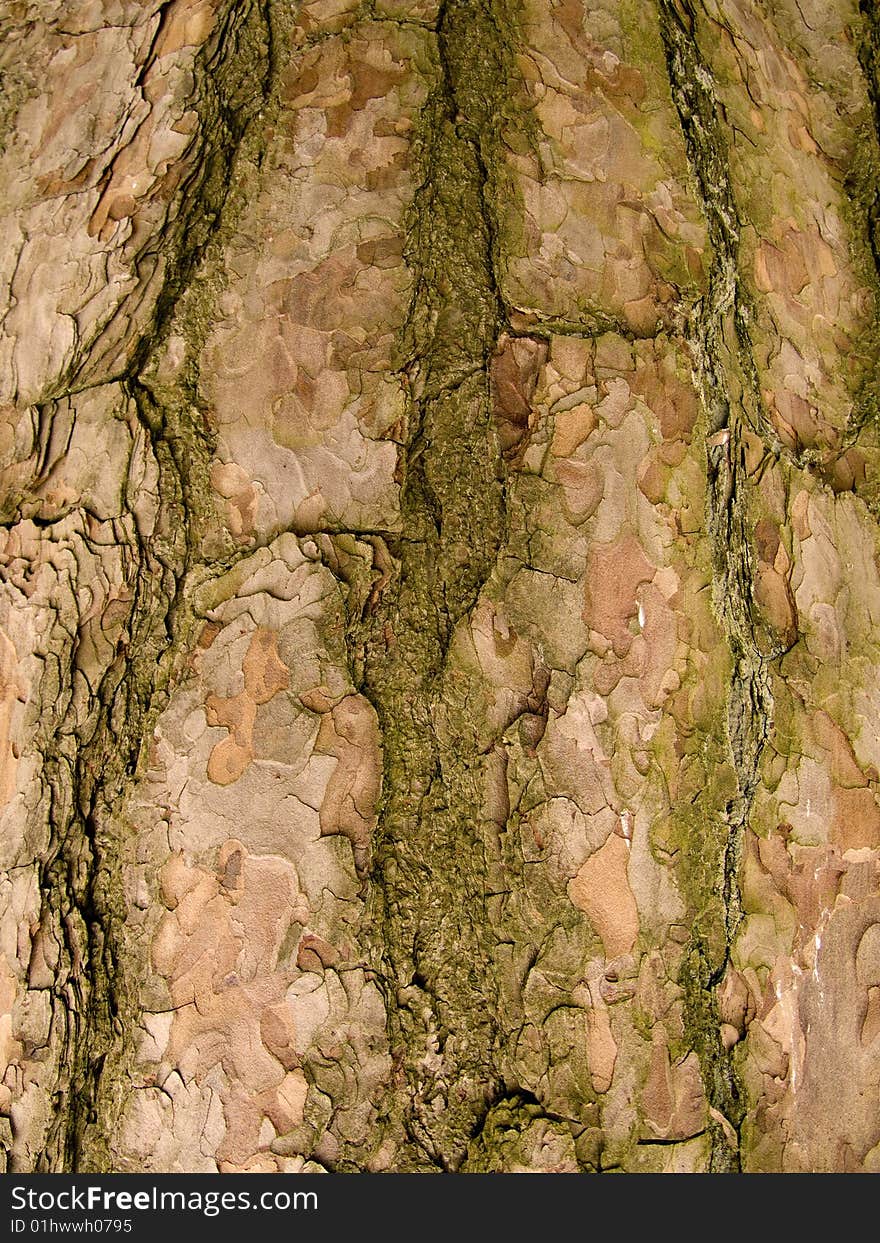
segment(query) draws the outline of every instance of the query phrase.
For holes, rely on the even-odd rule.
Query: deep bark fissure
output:
[[[862,37],[859,43],[859,58],[871,111],[871,118],[876,139],[880,145],[880,15],[875,4],[868,0],[860,0],[859,9],[863,24]],[[867,233],[876,272],[880,278],[880,186],[872,179],[866,206]]]
[[[743,1114],[743,1094],[732,1059],[721,1043],[714,992],[726,969],[743,914],[739,882],[744,840],[757,787],[760,758],[770,731],[772,708],[769,667],[773,654],[761,650],[752,617],[753,571],[749,522],[749,482],[744,459],[743,434],[750,417],[741,400],[733,396],[727,370],[732,367],[741,375],[743,393],[758,407],[759,399],[748,329],[749,309],[738,275],[739,219],[728,170],[726,146],[711,77],[696,39],[694,11],[687,0],[659,0],[659,13],[673,100],[679,116],[689,160],[707,226],[712,254],[706,293],[695,304],[688,317],[687,332],[697,387],[706,413],[709,437],[717,442],[707,449],[707,523],[712,545],[715,607],[731,652],[733,672],[725,725],[738,788],[725,813],[725,843],[721,862],[721,898],[724,950],[718,959],[695,934],[688,954],[685,981],[692,1030],[700,1033],[700,1053],[709,1104],[724,1115],[738,1134]],[[720,1124],[710,1126],[713,1171],[739,1170],[739,1151],[733,1152]]]
[[[384,537],[396,575],[364,616],[350,616],[348,630],[355,682],[376,708],[384,742],[384,786],[369,881],[368,932],[378,980],[385,994],[395,1075],[383,1112],[409,1138],[397,1168],[460,1170],[487,1108],[503,1091],[497,1064],[497,1001],[486,898],[486,864],[477,820],[479,764],[462,705],[444,680],[448,651],[456,628],[472,609],[503,545],[506,528],[504,467],[493,423],[488,371],[506,316],[497,276],[497,230],[492,203],[496,135],[489,120],[496,97],[511,84],[509,51],[491,1],[446,0],[436,26],[438,79],[424,107],[414,150],[421,175],[412,207],[406,258],[414,277],[412,299],[402,336],[403,376],[409,393],[411,428],[403,453],[402,536]]]
[[[97,1122],[96,1109],[101,1077],[109,1050],[120,1032],[120,1011],[123,1005],[115,924],[125,915],[120,906],[118,863],[109,818],[136,766],[154,688],[155,661],[162,649],[162,617],[179,590],[165,553],[158,554],[139,540],[134,522],[125,543],[133,596],[124,631],[129,636],[93,692],[98,715],[89,724],[89,736],[78,738],[76,721],[63,712],[57,726],[57,747],[44,753],[44,778],[50,786],[49,804],[52,844],[41,870],[44,926],[61,930],[66,950],[66,965],[55,987],[55,1022],[63,1027],[62,1085],[53,1123],[37,1168],[83,1169],[88,1163],[86,1131]],[[179,494],[166,471],[162,471],[167,498]]]
[[[125,625],[126,640],[91,697],[98,710],[86,737],[78,737],[75,719],[62,712],[55,731],[57,742],[44,750],[44,778],[51,790],[48,801],[51,845],[40,867],[43,926],[61,936],[64,962],[53,988],[53,1029],[61,1029],[61,1051],[52,1122],[35,1167],[43,1171],[100,1169],[108,1165],[107,1143],[120,1102],[105,1074],[112,1064],[115,1074],[126,1053],[127,1022],[134,1012],[119,943],[119,930],[125,918],[116,819],[174,675],[175,652],[185,634],[186,583],[198,560],[198,525],[190,475],[204,469],[209,447],[193,380],[178,411],[163,411],[141,378],[160,348],[182,294],[187,289],[218,226],[234,159],[249,124],[269,88],[269,61],[249,77],[244,61],[254,67],[272,51],[268,7],[256,4],[225,12],[195,71],[207,135],[181,199],[183,205],[163,243],[171,251],[167,275],[150,323],[134,346],[120,388],[134,406],[158,473],[165,535],[143,536],[138,527],[135,497],[127,496],[124,516],[117,522],[133,596]]]

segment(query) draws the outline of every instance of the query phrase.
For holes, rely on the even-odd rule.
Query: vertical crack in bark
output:
[[[859,9],[862,20],[862,36],[859,42],[858,53],[871,109],[871,118],[877,141],[880,144],[880,14],[873,0],[860,0]],[[880,278],[880,186],[876,182],[876,166],[869,171],[874,173],[866,190],[867,233],[877,274]]]
[[[186,635],[186,587],[197,556],[201,505],[194,476],[205,470],[210,448],[192,383],[176,410],[163,410],[140,378],[164,337],[180,297],[193,276],[220,219],[234,158],[247,128],[269,87],[270,15],[266,3],[227,7],[196,67],[196,93],[202,102],[203,145],[182,196],[181,211],[158,243],[172,255],[152,325],[137,344],[123,389],[132,398],[158,470],[161,511],[157,532],[148,535],[138,530],[135,496],[127,495],[126,512],[117,525],[132,596],[126,623],[127,640],[95,689],[88,736],[81,736],[70,702],[55,720],[55,742],[46,748],[44,766],[51,840],[40,874],[43,926],[56,929],[65,961],[54,985],[53,1028],[60,1033],[59,1073],[53,1095],[53,1118],[35,1168],[42,1171],[108,1169],[107,1142],[121,1102],[115,1084],[126,1055],[134,1012],[133,988],[126,979],[118,935],[126,913],[120,870],[118,812],[174,673],[176,651]]]
[[[172,643],[172,617],[182,580],[180,544],[187,520],[183,486],[167,448],[154,439],[152,451],[158,464],[163,501],[180,520],[180,528],[169,540],[140,537],[132,520],[126,549],[133,595],[126,628],[129,638],[95,690],[98,710],[89,737],[77,739],[73,723],[61,722],[62,752],[46,756],[54,844],[43,870],[42,886],[46,914],[60,913],[69,966],[56,991],[63,1008],[55,1014],[65,1025],[63,1079],[53,1125],[38,1166],[43,1169],[81,1170],[101,1165],[100,1147],[104,1131],[98,1103],[105,1067],[119,1041],[124,1039],[129,1007],[116,933],[125,917],[116,841],[115,811],[134,772],[163,679],[161,661]]]
[[[405,452],[401,502],[404,539],[387,538],[396,576],[367,617],[350,619],[349,632],[360,687],[376,708],[384,738],[384,792],[372,863],[368,924],[378,976],[385,988],[396,1077],[385,1108],[391,1125],[402,1128],[410,1143],[397,1160],[397,1169],[461,1169],[471,1137],[498,1091],[496,989],[486,898],[486,863],[479,829],[480,765],[464,693],[446,673],[447,654],[456,626],[473,608],[505,537],[504,466],[492,420],[487,369],[505,316],[495,274],[496,235],[492,209],[497,133],[516,71],[494,0],[445,0],[436,27],[439,79],[422,112],[415,149],[422,179],[411,210],[407,261],[414,274],[414,289],[402,343],[412,425]]]
[[[692,1030],[700,1032],[700,1053],[710,1104],[726,1116],[738,1134],[743,1114],[742,1095],[732,1060],[720,1042],[714,990],[726,967],[743,915],[739,884],[744,837],[759,779],[760,758],[770,730],[772,702],[768,663],[777,653],[763,651],[757,639],[751,608],[753,572],[749,533],[749,485],[744,461],[743,432],[750,420],[746,402],[754,402],[753,416],[757,410],[757,386],[748,329],[748,306],[738,278],[739,221],[728,171],[727,153],[710,74],[696,41],[694,12],[689,0],[659,0],[660,27],[666,51],[671,88],[708,228],[712,257],[707,290],[689,315],[688,334],[697,385],[707,416],[709,433],[717,443],[708,449],[708,524],[713,546],[715,608],[727,637],[734,665],[727,714],[727,732],[738,788],[727,808],[721,891],[724,951],[719,961],[696,932],[691,943],[686,976]],[[719,1124],[712,1123],[712,1169],[719,1172],[739,1169],[739,1152],[732,1152]]]

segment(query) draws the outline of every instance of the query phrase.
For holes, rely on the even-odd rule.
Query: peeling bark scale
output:
[[[0,4],[0,470],[0,1137],[8,1171],[159,1172],[880,1171],[880,115],[880,13],[863,0],[173,0],[3,0]]]

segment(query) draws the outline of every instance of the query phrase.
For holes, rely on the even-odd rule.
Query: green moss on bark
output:
[[[505,537],[505,471],[491,413],[488,364],[505,317],[496,274],[501,250],[495,205],[501,183],[500,135],[517,83],[510,17],[497,2],[452,0],[442,7],[436,33],[436,83],[419,120],[414,146],[419,188],[412,206],[406,256],[414,278],[414,294],[400,342],[400,368],[411,401],[401,494],[401,537],[386,536],[395,574],[373,609],[348,619],[355,679],[377,710],[384,743],[384,790],[370,877],[368,919],[376,970],[387,998],[392,1050],[400,1074],[387,1105],[389,1126],[407,1137],[396,1168],[457,1170],[466,1158],[471,1136],[499,1091],[497,993],[487,901],[487,866],[479,824],[481,762],[467,704],[447,670],[447,654],[455,628],[472,610]]]

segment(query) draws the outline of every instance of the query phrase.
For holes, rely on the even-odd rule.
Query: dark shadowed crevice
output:
[[[58,945],[60,957],[52,992],[52,1028],[61,1048],[52,1117],[43,1150],[34,1161],[38,1171],[109,1169],[107,1144],[122,1098],[117,1086],[133,1037],[134,984],[128,980],[118,935],[126,916],[119,855],[121,802],[139,767],[156,718],[174,675],[175,649],[185,636],[186,580],[197,555],[200,531],[200,484],[210,452],[209,436],[196,402],[166,410],[142,380],[166,334],[168,325],[219,224],[236,153],[252,119],[266,98],[271,78],[271,22],[268,2],[224,6],[194,68],[194,95],[200,102],[199,146],[166,224],[137,262],[150,267],[162,251],[167,273],[150,323],[131,347],[130,360],[120,387],[133,408],[158,478],[161,515],[155,532],[142,532],[137,516],[138,498],[129,484],[123,517],[116,523],[130,598],[119,651],[93,690],[85,736],[67,697],[57,696],[52,739],[44,749],[43,780],[48,791],[50,845],[41,864],[42,926]],[[101,364],[98,355],[85,361],[85,368]]]
[[[733,673],[727,708],[726,730],[738,791],[726,806],[720,884],[721,951],[710,949],[698,930],[690,940],[684,976],[691,1034],[698,1046],[709,1103],[738,1131],[743,1117],[743,1096],[732,1061],[721,1042],[714,990],[725,970],[743,915],[739,881],[745,835],[759,778],[759,763],[770,729],[772,709],[769,670],[771,656],[759,644],[752,615],[753,579],[748,484],[742,437],[751,420],[736,390],[754,398],[757,392],[748,328],[749,308],[738,275],[739,219],[728,171],[727,146],[709,71],[696,40],[694,11],[687,0],[659,0],[659,15],[671,86],[711,244],[711,263],[706,291],[688,316],[687,335],[709,431],[707,513],[714,563],[714,605],[731,650]],[[721,1172],[739,1169],[739,1153],[732,1150],[721,1124],[712,1122],[712,1169]]]
[[[457,627],[472,609],[506,539],[505,468],[492,414],[488,367],[506,318],[497,275],[496,168],[501,162],[498,133],[516,78],[509,21],[492,0],[450,0],[442,5],[436,29],[436,81],[418,123],[414,152],[419,187],[411,207],[406,258],[413,276],[413,294],[401,340],[401,373],[409,401],[409,432],[402,450],[401,525],[407,537],[386,536],[382,551],[394,567],[392,579],[364,613],[349,616],[348,636],[355,682],[376,708],[383,739],[385,781],[369,881],[368,936],[388,1012],[394,1079],[383,1105],[387,1125],[406,1137],[396,1168],[459,1170],[478,1122],[499,1095],[497,997],[487,899],[487,866],[478,823],[480,761],[464,704],[444,677],[449,646]]]

